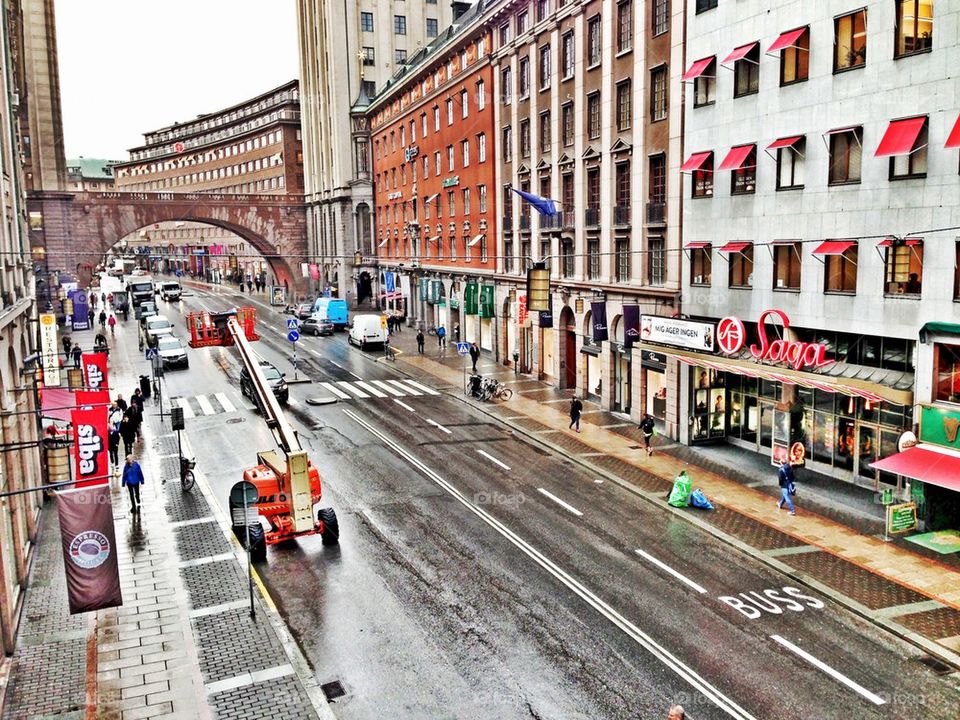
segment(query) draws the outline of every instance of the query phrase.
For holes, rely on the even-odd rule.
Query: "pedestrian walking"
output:
[[[124,445],[124,450],[126,457],[132,453],[136,437],[136,430],[135,423],[129,412],[129,408],[127,413],[125,413],[119,425],[119,433]]]
[[[127,454],[121,481],[121,486],[127,487],[131,503],[131,513],[139,513],[141,504],[140,486],[145,484],[145,479],[139,463],[135,461],[132,454]]]
[[[404,318],[401,316],[395,316],[394,318],[395,330],[398,334],[402,332],[402,326]]]
[[[639,426],[643,436],[645,449],[648,456],[653,455],[652,444],[652,440],[654,433],[655,425],[653,417],[645,412]]]
[[[99,323],[101,330],[105,330],[107,319],[107,313],[102,309],[98,317]]]
[[[393,316],[387,315],[387,323],[388,335],[392,335],[394,331],[395,319]]]
[[[475,342],[470,344],[469,352],[472,363],[472,369],[475,374],[477,370],[477,363],[480,357],[480,350]]]
[[[417,346],[419,354],[424,354],[425,337],[423,333],[422,329],[418,329],[416,337]]]
[[[101,293],[101,304],[105,306],[107,301],[107,297],[105,293]]]
[[[115,334],[115,327],[117,322],[115,317],[112,313],[107,321],[107,324],[109,327],[112,336],[116,335]]]
[[[786,504],[789,510],[791,515],[796,515],[795,508],[791,495],[795,494],[795,478],[792,466],[787,458],[784,458],[778,471],[778,476],[779,486],[781,490],[781,497],[777,503],[778,510],[782,509],[783,505]]]
[[[118,469],[119,463],[119,447],[121,438],[118,424],[111,422],[109,426],[108,439],[109,459],[111,466]]]
[[[453,334],[455,343],[459,343],[461,339],[461,333],[459,323],[455,323],[453,330]]]
[[[137,439],[141,439],[141,428],[144,412],[144,398],[140,389],[137,388],[131,398],[131,403],[129,409],[132,413],[135,426],[135,431]]]
[[[114,297],[113,293],[109,293],[107,296],[107,300],[108,304],[112,307],[113,305]]]
[[[81,366],[81,359],[82,351],[79,345],[75,343],[72,350],[72,355],[74,364],[74,368],[79,369]]]
[[[685,711],[683,707],[679,704],[675,704],[670,707],[668,711],[667,720],[685,720]]]
[[[440,325],[436,331],[438,342],[438,348],[443,349],[446,345],[446,331],[444,326]]]
[[[114,401],[117,407],[121,412],[121,413],[125,412],[128,408],[128,404],[126,400],[122,396],[122,394],[118,394],[116,400]]]
[[[62,339],[62,345],[64,350],[65,360],[69,360],[73,343],[71,337],[65,335]]]
[[[95,313],[92,307],[88,309],[88,327],[92,329],[95,318]]]
[[[576,432],[580,433],[580,420],[583,408],[583,405],[580,399],[576,395],[571,399],[569,413],[571,420],[568,430],[576,427]]]

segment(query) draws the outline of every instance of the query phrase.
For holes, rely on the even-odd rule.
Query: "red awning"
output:
[[[712,56],[695,61],[688,70],[681,78],[682,81],[688,81],[696,79],[705,73],[709,67],[715,60],[715,56]]]
[[[708,241],[693,241],[688,243],[683,247],[686,249],[700,249],[708,247],[712,244]]]
[[[773,53],[795,45],[796,41],[805,33],[808,27],[803,27],[783,32],[768,49],[767,53]]]
[[[857,241],[841,240],[829,240],[823,242],[813,250],[813,255],[841,255],[851,248],[857,245]]]
[[[898,120],[891,121],[875,153],[875,157],[901,156],[910,154],[914,149],[918,137],[926,121],[926,116]]]
[[[722,63],[724,65],[744,59],[759,43],[758,41],[754,41],[754,42],[738,47],[725,58]]]
[[[680,171],[683,172],[693,172],[699,170],[710,156],[712,155],[712,151],[704,151],[706,152],[695,153],[691,155],[685,163],[681,166]]]
[[[946,148],[960,147],[960,115],[958,118],[945,144]]]
[[[909,247],[919,246],[923,244],[923,238],[908,238],[904,240],[903,244]],[[896,239],[892,238],[886,238],[878,243],[878,247],[888,247],[892,246],[896,243]]]
[[[719,252],[741,252],[754,244],[749,241],[732,241],[719,248]]]
[[[719,171],[742,169],[751,153],[755,151],[756,145],[751,144],[734,147],[730,150],[720,165],[717,169]]]
[[[960,492],[960,456],[932,449],[930,445],[920,445],[872,463],[872,467],[888,472]]]
[[[42,416],[66,422],[70,422],[72,410],[76,405],[75,393],[72,390],[54,387],[52,388],[43,388],[41,392],[41,412]]]
[[[799,136],[794,136],[777,139],[766,148],[768,150],[774,150],[782,148],[792,148],[805,137],[801,135]]]

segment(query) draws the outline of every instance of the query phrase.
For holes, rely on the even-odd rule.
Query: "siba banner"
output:
[[[101,405],[87,409],[76,409],[72,411],[71,418],[74,430],[74,478],[77,488],[109,482],[107,415],[107,407]]]
[[[84,374],[85,387],[88,391],[108,390],[107,354],[101,352],[99,353],[84,353],[82,356],[82,366]]]
[[[95,486],[72,489],[56,493],[70,611],[72,615],[95,610],[123,605],[120,583],[111,497],[109,483]]]
[[[105,390],[90,390],[84,391],[78,389],[75,393],[76,406],[81,409],[88,409],[100,406],[108,407],[110,403],[109,391]]]

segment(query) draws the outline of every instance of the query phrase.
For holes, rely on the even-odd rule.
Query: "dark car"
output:
[[[304,320],[310,317],[313,311],[313,303],[302,303],[297,306],[294,314],[301,320]]]
[[[300,325],[300,330],[302,334],[311,334],[315,336],[328,335],[333,335],[334,331],[334,323],[329,320],[315,316],[310,316],[303,321]]]
[[[283,374],[271,363],[267,361],[260,361],[260,367],[273,393],[277,399],[282,405],[286,405],[289,399],[289,390]],[[251,377],[244,367],[240,374],[240,388],[243,395],[255,401],[256,395]]]

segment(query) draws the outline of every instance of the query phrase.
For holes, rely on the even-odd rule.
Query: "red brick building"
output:
[[[445,325],[450,332],[459,323],[463,339],[489,344],[492,339],[493,283],[496,267],[496,171],[494,155],[493,77],[489,54],[491,39],[489,31],[470,10],[454,28],[441,35],[432,45],[410,58],[369,106],[375,201],[375,230],[380,285],[375,289],[388,305],[430,325]]]

